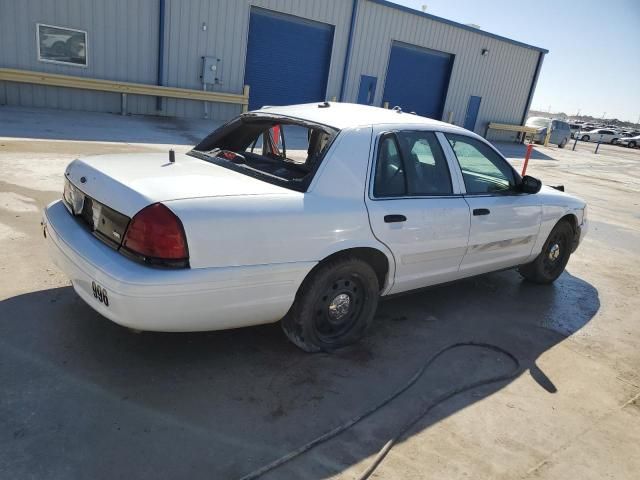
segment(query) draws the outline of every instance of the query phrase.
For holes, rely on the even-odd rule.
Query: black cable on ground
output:
[[[515,366],[510,372],[500,375],[471,383],[446,393],[424,406],[422,410],[402,427],[395,436],[386,443],[378,453],[370,466],[359,476],[357,480],[366,480],[375,470],[393,447],[411,428],[434,408],[452,397],[479,387],[512,379],[516,377],[520,371],[520,362],[512,353],[498,346],[486,343],[469,341],[452,344],[443,348],[428,358],[409,380],[405,384],[368,410],[316,438],[276,460],[244,476],[239,480],[253,480],[275,469],[317,446],[340,434],[365,418],[378,411],[415,384],[433,362],[445,353],[456,348],[467,347],[476,347],[491,350],[507,356]]]

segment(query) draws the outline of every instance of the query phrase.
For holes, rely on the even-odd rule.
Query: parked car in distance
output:
[[[620,137],[619,133],[614,130],[606,129],[596,129],[580,133],[580,140],[590,142],[596,142],[609,143],[614,144]]]
[[[619,145],[625,146],[631,148],[635,148],[639,146],[640,146],[640,135],[637,135],[639,136],[620,138],[616,143]]]
[[[583,130],[583,125],[581,124],[575,123],[571,123],[569,124],[570,128],[570,136],[572,139],[575,138],[575,134]]]
[[[543,117],[531,117],[526,121],[525,126],[536,127],[538,130],[533,138],[534,142],[539,143],[544,143],[547,133],[547,131],[550,127],[551,133],[549,143],[558,145],[559,148],[564,148],[571,137],[571,130],[568,123],[560,120],[551,119]]]
[[[588,229],[585,201],[519,174],[495,148],[483,138],[460,127],[398,111],[353,104],[325,103],[265,108],[240,115],[211,133],[187,154],[159,153],[103,155],[73,160],[66,169],[63,198],[45,207],[43,230],[54,262],[68,275],[76,292],[88,305],[112,321],[132,329],[170,332],[226,329],[280,321],[287,338],[306,351],[331,350],[359,340],[371,324],[380,297],[508,268],[517,268],[526,280],[547,285],[557,279]]]

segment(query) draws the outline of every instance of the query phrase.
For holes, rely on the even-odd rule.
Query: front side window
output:
[[[467,136],[455,134],[445,134],[458,160],[462,172],[467,194],[483,194],[506,193],[513,190],[516,184],[516,180],[514,172],[510,165],[487,145],[476,139]]]
[[[63,63],[78,66],[87,66],[87,33],[83,31],[67,28],[41,24],[37,24],[38,60],[48,62]]]

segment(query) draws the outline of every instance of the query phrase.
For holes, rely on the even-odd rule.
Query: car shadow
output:
[[[535,363],[543,353],[580,329],[594,317],[600,305],[596,288],[566,271],[552,287],[523,283],[516,272],[505,271],[382,301],[369,336],[360,344],[329,354],[305,354],[287,341],[277,324],[228,331],[184,334],[135,333],[111,323],[84,304],[70,287],[38,291],[0,301],[0,424],[5,435],[0,452],[0,463],[7,478],[39,477],[60,478],[238,478],[282,456],[371,407],[406,382],[430,355],[447,345],[465,341],[486,342],[505,348],[519,358],[522,375],[530,375],[540,386],[541,395],[555,394],[560,388]],[[443,355],[417,384],[379,412],[334,439],[282,466],[264,478],[328,478],[374,454],[398,428],[432,398],[471,382],[507,372],[512,367],[505,356],[476,348],[464,347]],[[500,382],[458,396],[425,417],[411,433],[419,432],[503,388],[509,382]]]

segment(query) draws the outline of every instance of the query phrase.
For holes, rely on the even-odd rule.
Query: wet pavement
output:
[[[594,155],[594,145],[579,144],[577,150],[538,147],[528,173],[583,197],[588,202],[591,230],[558,282],[549,287],[525,284],[514,270],[495,273],[383,301],[367,340],[333,354],[306,355],[286,341],[278,325],[196,334],[133,333],[102,318],[80,300],[46,254],[39,221],[41,207],[60,196],[64,165],[80,154],[185,149],[210,127],[210,122],[190,121],[172,125],[170,120],[65,112],[61,123],[55,112],[0,107],[0,459],[0,478],[239,478],[367,409],[407,381],[426,358],[448,344],[465,341],[488,342],[510,350],[520,360],[521,372],[515,379],[467,392],[434,409],[394,448],[375,474],[380,478],[530,478],[633,479],[640,467],[640,151],[605,145]],[[512,367],[502,354],[464,347],[443,355],[412,388],[385,408],[334,439],[287,464],[264,478],[353,478],[368,466],[376,452],[410,417],[443,392],[507,371]],[[516,144],[498,145],[519,169],[523,150]]]

